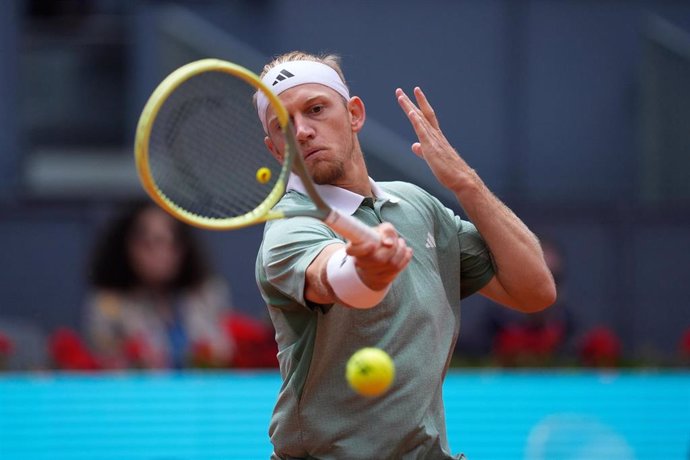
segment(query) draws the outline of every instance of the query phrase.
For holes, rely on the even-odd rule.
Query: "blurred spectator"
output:
[[[231,307],[229,285],[212,273],[190,228],[176,220],[150,202],[135,204],[109,226],[98,241],[91,266],[90,279],[93,289],[86,310],[86,329],[90,346],[104,368],[148,368],[226,367],[231,365],[235,348],[234,339],[227,333],[224,323]]]
[[[591,367],[617,367],[620,363],[622,346],[619,338],[612,330],[604,326],[597,326],[588,331],[581,339],[579,347],[579,356],[582,364]]]
[[[478,356],[480,361],[489,360],[489,364],[511,367],[536,367],[556,365],[566,363],[568,354],[574,354],[574,321],[563,290],[564,266],[563,250],[553,241],[543,238],[541,242],[545,259],[554,277],[558,291],[558,298],[552,306],[542,311],[528,314],[510,310],[491,303],[485,304],[482,314],[477,322],[477,331],[461,330],[458,353]]]

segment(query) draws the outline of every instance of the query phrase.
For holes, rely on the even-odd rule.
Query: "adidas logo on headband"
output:
[[[294,74],[290,73],[288,70],[284,69],[282,70],[281,70],[272,84],[272,86],[274,86],[281,81],[282,81],[288,78],[294,77]]]

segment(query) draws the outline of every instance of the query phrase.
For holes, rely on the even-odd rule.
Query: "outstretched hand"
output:
[[[412,144],[411,149],[416,155],[425,160],[441,184],[453,191],[458,191],[462,185],[466,175],[472,171],[447,140],[440,127],[435,113],[427,98],[419,87],[414,87],[414,93],[417,105],[399,88],[396,91],[398,103],[407,116],[418,138],[418,142]]]
[[[413,90],[417,105],[400,89],[396,90],[397,101],[407,116],[418,138],[418,142],[412,143],[412,151],[425,160],[441,184],[453,191],[468,217],[474,224],[489,248],[497,270],[494,278],[480,290],[482,294],[498,303],[526,312],[538,311],[553,303],[556,295],[553,278],[545,262],[537,238],[517,216],[489,191],[476,173],[451,146],[441,130],[435,113],[421,89],[417,87]]]

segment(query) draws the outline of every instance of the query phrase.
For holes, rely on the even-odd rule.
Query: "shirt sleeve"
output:
[[[304,294],[306,275],[306,270],[319,253],[327,246],[336,243],[343,243],[326,225],[313,219],[300,217],[294,217],[289,219],[276,220],[267,224],[261,251],[261,258],[267,283],[289,298],[302,305],[307,305]]]
[[[487,284],[495,274],[495,270],[491,253],[484,240],[474,224],[455,215],[456,224],[458,231],[458,238],[460,246],[461,290],[461,298],[465,298],[479,290]]]

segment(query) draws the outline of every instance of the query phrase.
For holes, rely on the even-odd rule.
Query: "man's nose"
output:
[[[303,116],[298,115],[293,117],[293,125],[295,129],[295,136],[298,141],[308,140],[314,136],[314,130],[310,123]]]

